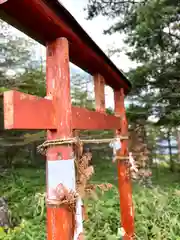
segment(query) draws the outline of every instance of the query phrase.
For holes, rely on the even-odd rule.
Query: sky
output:
[[[110,22],[106,17],[100,16],[97,17],[92,20],[86,20],[87,12],[83,9],[87,6],[88,0],[58,0],[71,14],[78,22],[81,26],[88,34],[97,45],[108,55],[108,48],[114,47],[121,48],[122,52],[117,55],[110,56],[111,61],[121,70],[125,72],[129,70],[129,68],[137,66],[136,64],[130,61],[123,51],[124,47],[127,47],[123,43],[123,35],[118,33],[111,35],[103,35],[103,31],[112,25],[112,18]],[[106,107],[114,108],[114,97],[112,89],[106,85],[105,90],[105,97]],[[45,47],[37,43],[36,48],[36,53],[37,61],[41,57],[45,60],[46,52]],[[20,35],[25,37],[25,35],[12,27],[12,30],[15,34]],[[81,70],[74,65],[70,63],[70,67],[81,73]],[[92,84],[89,85],[89,89],[92,93],[93,88]],[[9,74],[12,74],[11,70],[9,70]],[[128,105],[128,103],[126,100],[125,104]]]
[[[87,6],[88,0],[58,0],[71,14],[78,22],[81,26],[88,34],[99,47],[107,54],[109,52],[107,51],[111,46],[119,48],[123,48],[126,47],[123,43],[123,35],[121,34],[106,35],[103,34],[103,30],[104,30],[111,26],[112,22],[112,20],[110,21],[106,18],[102,16],[97,17],[92,20],[86,20],[87,14],[87,12],[83,9]],[[111,61],[120,69],[126,72],[127,71],[132,67],[135,67],[135,64],[131,62],[122,50],[122,51],[118,56],[116,55],[110,57]],[[105,90],[105,97],[106,107],[114,108],[114,97],[112,89],[106,85]],[[42,55],[44,59],[46,54],[44,46],[39,45],[38,44],[37,49],[37,56]],[[93,89],[93,88],[92,84],[87,85],[92,93]],[[76,68],[76,66],[72,64],[71,64],[76,70],[81,72],[79,68]],[[126,101],[126,105],[128,105],[128,102]]]
[[[111,46],[121,48],[123,49],[125,46],[123,43],[123,35],[118,34],[114,34],[110,36],[109,35],[105,35],[103,34],[103,30],[104,30],[111,26],[112,22],[112,20],[110,21],[106,18],[102,16],[97,17],[92,20],[86,20],[87,14],[88,13],[83,10],[87,6],[88,0],[59,0],[60,3],[63,4],[66,8],[73,16],[78,22],[81,26],[96,43],[107,55],[107,48]],[[122,52],[119,56],[113,56],[110,58],[118,68],[123,70],[124,71],[128,71],[129,68],[135,66],[135,64],[130,61],[126,55]]]
[[[60,0],[59,2],[64,5],[67,9],[73,16],[78,22],[81,26],[103,51],[107,54],[107,51],[111,46],[121,48],[123,49],[125,46],[123,43],[123,36],[119,34],[114,34],[110,36],[109,35],[105,35],[103,34],[103,30],[104,30],[111,26],[112,22],[112,20],[110,21],[106,18],[102,16],[97,17],[92,20],[86,20],[87,14],[87,12],[83,10],[87,6],[88,0]],[[124,71],[128,71],[129,68],[135,66],[135,64],[130,61],[126,55],[123,52],[118,55],[120,56],[115,56],[115,55],[111,57],[110,58],[116,66],[120,69]],[[106,107],[110,107],[114,108],[114,100],[113,91],[108,87],[105,88],[106,100]]]
[[[106,18],[102,16],[97,17],[92,20],[86,20],[87,14],[87,12],[83,10],[87,6],[88,0],[57,0],[62,3],[78,22],[81,26],[88,34],[99,47],[107,54],[109,52],[107,51],[111,46],[115,47],[122,48],[122,52],[117,56],[117,55],[110,57],[111,61],[120,69],[126,72],[131,67],[135,67],[135,64],[130,61],[123,51],[123,48],[126,47],[123,43],[123,35],[117,33],[110,36],[109,35],[105,35],[103,34],[103,30],[107,29],[112,24],[112,20],[110,21]],[[109,87],[105,87],[106,101],[106,107],[114,107],[113,92]],[[46,52],[45,47],[44,47],[39,44],[38,43],[36,49],[37,53],[37,57],[38,59],[41,55],[44,59],[45,58]],[[18,31],[14,30],[16,34],[22,34]]]
[[[106,18],[102,16],[99,16],[90,21],[91,20],[86,20],[87,14],[88,13],[83,10],[87,6],[88,0],[57,0],[66,7],[68,11],[69,11],[82,27],[96,43],[107,55],[107,51],[108,47],[113,46],[113,47],[122,48],[122,52],[117,56],[115,55],[109,58],[111,59],[111,60],[117,67],[125,72],[129,70],[129,69],[137,66],[135,62],[130,61],[123,50],[126,46],[123,42],[123,35],[118,33],[111,35],[105,35],[103,34],[103,30],[108,29],[112,24],[112,20],[110,21]],[[109,107],[114,108],[114,97],[112,89],[108,87],[105,88],[106,100],[106,107]],[[149,121],[155,122],[158,120],[155,116],[150,116]],[[126,100],[125,99],[125,105],[126,107],[131,103]]]

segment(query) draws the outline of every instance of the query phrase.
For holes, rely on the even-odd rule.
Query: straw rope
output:
[[[46,153],[46,150],[50,147],[62,145],[68,145],[73,144],[73,143],[77,145],[91,143],[91,144],[95,144],[110,143],[119,140],[128,140],[128,136],[118,136],[114,138],[102,139],[81,139],[78,137],[68,138],[64,139],[60,139],[48,140],[43,143],[37,147],[38,152],[43,153],[41,154]]]

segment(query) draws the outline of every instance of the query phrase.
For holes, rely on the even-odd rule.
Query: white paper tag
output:
[[[83,215],[82,208],[83,204],[81,198],[78,198],[76,206],[76,227],[74,235],[74,240],[78,240],[79,235],[82,233],[83,233]]]
[[[109,144],[109,146],[117,151],[121,149],[121,141],[118,139],[117,139],[113,141]]]
[[[117,139],[113,141],[108,145],[112,148],[113,148],[113,155],[116,155],[116,152],[121,149],[121,141],[118,139]]]
[[[74,160],[72,159],[70,160],[63,160],[49,161],[47,162],[48,176],[47,183],[48,181],[48,198],[53,199],[55,199],[55,196],[53,190],[55,190],[59,184],[63,184],[63,185],[67,190],[71,190],[75,191],[75,171]]]
[[[71,190],[76,191],[75,171],[74,161],[73,159],[71,160],[66,160],[48,161],[47,165],[48,173],[48,198],[51,199],[56,199],[56,195],[54,190],[56,190],[59,185],[62,184],[66,189],[70,191]],[[78,238],[79,234],[83,232],[83,217],[82,206],[83,204],[81,198],[79,197],[76,204],[76,227],[77,225],[74,235],[74,240],[78,240]]]

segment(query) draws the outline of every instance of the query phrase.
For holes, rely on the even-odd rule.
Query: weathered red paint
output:
[[[99,74],[96,74],[94,77],[94,85],[95,97],[96,107],[96,111],[101,112],[105,112],[105,81],[103,77]]]
[[[3,97],[4,107],[4,127],[8,126],[9,129],[12,129],[14,124],[14,95],[13,91],[9,91],[5,93],[4,94],[4,99]]]
[[[67,138],[72,137],[72,121],[70,91],[70,85],[69,62],[69,54],[68,43],[65,38],[62,38],[47,44],[47,57],[46,72],[47,92],[47,96],[52,96],[52,106],[54,109],[54,115],[56,127],[56,130],[48,130],[47,138],[50,140],[60,138]],[[72,213],[65,208],[54,208],[47,206],[47,239],[50,240],[72,240],[74,232],[73,219],[74,217]],[[55,161],[59,159],[72,159],[72,147],[66,146],[60,146],[56,147],[52,147],[48,150],[47,155],[47,165],[49,161]],[[46,174],[48,177],[48,172]],[[45,108],[45,106],[42,107]]]
[[[119,119],[120,121],[120,119],[112,115],[105,114],[97,112],[90,111],[86,109],[75,107],[73,107],[73,128],[82,130],[85,129],[93,130],[114,129],[119,128],[120,124]]]
[[[119,89],[120,86],[124,88],[126,93],[130,90],[131,86],[130,84],[122,72],[119,71],[117,67],[113,64],[103,52],[93,41],[80,26],[77,22],[63,6],[56,0],[9,0],[0,6],[0,17],[14,26],[20,30],[24,32],[34,39],[45,45],[46,43],[55,39],[59,37],[66,37],[70,43],[70,60],[75,64],[86,71],[93,75],[97,73],[101,74],[104,77],[107,84],[114,88]]]
[[[55,109],[53,106],[52,100],[38,97],[36,96],[27,94],[12,90],[13,91],[8,91],[4,93],[4,115],[5,113],[4,125],[6,129],[56,129],[58,122],[59,122],[55,116]],[[85,130],[86,129],[94,130],[103,129],[115,129],[120,128],[120,121],[119,117],[102,113],[87,110],[83,108],[77,107],[72,107],[72,128],[75,129]]]
[[[9,0],[0,5],[0,14],[1,18],[13,25],[46,46],[47,46],[47,93],[49,100],[13,91],[9,91],[4,94],[4,124],[6,129],[48,129],[48,139],[67,138],[72,136],[72,129],[87,129],[91,130],[106,129],[120,129],[122,135],[127,135],[127,124],[124,105],[124,96],[130,89],[131,85],[123,74],[115,66],[85,32],[64,7],[55,0]],[[95,77],[96,112],[90,111],[80,108],[71,106],[70,95],[69,64],[69,55],[72,62],[91,74]],[[123,162],[118,161],[118,167],[119,187],[121,207],[121,217],[122,225],[127,234],[123,240],[130,240],[134,234],[134,219],[131,184],[127,174],[127,169]],[[47,207],[47,240],[72,240],[74,229],[74,216],[64,208],[53,208]],[[115,107],[116,117],[105,115],[104,89],[105,83],[115,89]],[[48,150],[47,157],[47,161],[54,161],[61,158],[67,160],[72,158],[72,147],[52,147]],[[127,140],[122,140],[122,150],[117,154],[125,156],[128,154],[128,145]],[[70,55],[68,49],[68,43],[66,39],[70,42]],[[100,80],[104,78],[104,83]],[[64,36],[65,38],[57,39]]]
[[[118,175],[119,191],[120,195],[121,217],[121,224],[124,229],[126,233],[126,234],[123,239],[126,240],[132,240],[134,235],[134,212],[133,207],[132,194],[131,181],[129,175],[129,171],[125,163],[120,160],[119,160],[117,164],[118,164]],[[124,101],[124,93],[123,89],[118,90],[120,91],[116,91],[114,92],[115,104],[115,113],[119,116],[120,114],[121,118],[121,128],[116,130],[119,132],[123,135],[127,135],[128,131],[128,125],[125,112]],[[122,140],[122,145],[121,149],[118,153],[119,156],[128,156],[128,140]]]
[[[7,129],[55,129],[56,127],[54,119],[55,119],[54,114],[52,102],[51,100],[44,99],[36,96],[27,94],[12,90],[13,91],[8,91],[4,93],[4,115],[9,117],[4,117],[4,127]]]

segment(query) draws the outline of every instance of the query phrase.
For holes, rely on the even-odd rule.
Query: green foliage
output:
[[[143,120],[147,120],[148,114],[149,113],[148,110],[149,110],[147,105],[146,104],[143,108],[142,104],[140,107],[140,105],[130,104],[128,107],[126,112],[129,124],[130,123],[135,123],[137,119],[140,120],[140,119]],[[134,114],[135,111],[137,115]],[[137,116],[138,114],[138,118]]]
[[[130,105],[127,114],[131,124],[139,118],[145,120],[153,111],[160,116],[166,114],[171,118],[178,119],[179,113],[175,107],[172,112],[172,107],[178,100],[177,96],[171,93],[178,94],[179,66],[179,44],[176,40],[180,36],[165,32],[163,27],[169,23],[174,23],[172,30],[179,33],[175,18],[179,10],[178,1],[157,0],[143,1],[115,1],[90,0],[89,11],[89,18],[100,13],[113,18],[121,14],[121,19],[106,32],[110,34],[117,31],[122,31],[127,33],[126,43],[133,48],[134,52],[128,52],[130,58],[142,63],[137,69],[129,71],[129,75],[134,87],[131,97],[134,103]],[[45,204],[44,200],[45,182],[45,170],[23,169],[17,169],[6,173],[0,173],[0,179],[1,183],[0,194],[8,197],[11,213],[11,222],[15,227],[8,230],[8,234],[0,227],[0,239],[10,240],[39,239],[45,239]],[[179,216],[177,209],[180,203],[180,197],[175,190],[179,188],[179,177],[176,173],[172,175],[163,169],[164,176],[157,171],[158,179],[154,179],[154,189],[145,189],[139,186],[134,185],[134,196],[136,215],[136,231],[137,239],[146,240],[150,239],[177,240],[180,229]],[[30,49],[31,43],[22,38],[13,37],[8,31],[7,25],[3,25],[2,32],[0,32],[0,40],[7,36],[7,42],[0,41],[0,54],[3,60],[0,66],[0,88],[1,93],[12,87],[27,93],[45,97],[45,79],[43,67],[33,61]],[[85,224],[86,239],[103,240],[120,239],[119,224],[119,198],[117,188],[116,166],[112,165],[109,157],[101,159],[95,158],[95,174],[93,181],[97,183],[108,182],[113,184],[114,188],[97,201],[88,201],[89,220]],[[23,135],[28,132],[17,131],[5,132],[1,131],[1,149],[3,153],[1,157],[1,164],[7,161],[9,167],[17,167],[17,162],[21,167],[30,162],[31,167],[36,154],[30,159],[24,158],[31,152],[35,150],[36,146],[20,148],[17,143],[24,141],[22,145],[26,145],[30,142]],[[87,90],[88,78],[78,76],[72,78],[72,90],[71,94],[73,104],[94,110],[94,102]],[[97,131],[95,136],[103,137],[113,136],[113,132],[107,131]],[[13,69],[16,73],[12,80],[5,75],[7,68]],[[14,146],[9,146],[5,148],[3,143],[15,142]],[[90,131],[84,131],[84,135],[95,135]],[[151,133],[151,137],[154,142],[156,134]],[[107,113],[112,114],[112,110],[108,108]],[[0,112],[2,116],[2,103]],[[18,160],[14,158],[18,154]],[[22,72],[17,70],[23,68]]]
[[[88,18],[91,19],[101,14],[114,19],[112,25],[109,29],[105,29],[105,34],[112,34],[118,32],[125,34],[125,43],[127,47],[126,53],[131,59],[139,64],[136,69],[131,69],[128,74],[133,86],[131,94],[138,102],[146,104],[152,110],[148,112],[159,117],[167,118],[167,122],[173,124],[179,124],[180,119],[179,108],[179,86],[180,52],[180,2],[177,0],[172,1],[168,0],[145,0],[136,1],[132,0],[124,1],[114,0],[110,1],[98,0],[89,0],[87,7]],[[118,48],[117,52],[121,50]],[[137,116],[136,112],[133,113]]]
[[[154,171],[153,180],[153,189],[145,188],[135,184],[133,192],[135,206],[136,234],[136,240],[176,240],[179,238],[180,224],[180,215],[177,210],[180,203],[180,195],[179,191],[180,187],[179,181],[180,181],[179,173],[175,174],[171,174],[168,170],[168,168],[160,167],[157,175]],[[11,213],[11,221],[16,227],[5,233],[1,227],[0,231],[0,239],[6,240],[45,239],[46,234],[45,223],[45,204],[44,200],[45,182],[45,170],[23,169],[18,169],[0,175],[1,184],[0,195],[8,197]],[[85,223],[86,240],[111,240],[118,240],[119,218],[119,197],[117,187],[116,166],[112,164],[109,157],[101,159],[96,158],[95,168],[96,172],[93,181],[97,183],[108,182],[115,184],[113,188],[97,201],[90,201],[86,202],[89,219]]]
[[[41,239],[45,239],[45,215],[44,217],[45,210],[44,195],[43,195],[45,188],[44,183],[45,175],[44,171],[36,170],[20,170],[8,172],[0,175],[2,186],[0,190],[0,196],[4,195],[7,196],[11,211],[11,222],[16,228],[9,230],[7,234],[3,236],[2,231],[0,231],[0,239],[8,240]]]
[[[46,95],[45,82],[45,72],[42,65],[42,61],[37,61],[34,56],[34,52],[35,42],[22,36],[18,36],[6,22],[0,21],[0,86],[0,93],[4,92],[11,89],[15,89],[29,94],[33,94],[44,97]],[[24,141],[22,137],[25,133],[24,131],[4,131],[3,120],[3,100],[1,96],[0,107],[0,121],[1,139],[0,137],[1,144],[0,151],[1,161],[0,166],[11,166],[13,162],[15,156],[19,154],[23,155],[24,159],[28,151],[31,152],[33,151],[33,145],[31,150],[29,146],[24,147],[24,149],[17,146],[17,143]],[[24,139],[25,145],[27,145],[27,139]],[[8,74],[8,70],[12,71],[10,75]]]
[[[27,69],[23,75],[22,75],[18,78],[20,83],[16,86],[20,89],[19,90],[24,92],[30,94],[36,95],[42,97],[46,96],[46,91],[45,76],[45,72],[41,69],[37,68],[33,69]]]
[[[25,39],[24,37],[20,37],[15,34],[14,33],[7,23],[6,23],[1,20],[0,21],[0,58],[1,56],[0,65],[0,87],[15,87],[18,82],[16,78],[18,76],[22,74],[24,70],[25,69],[33,65],[34,63],[32,60],[33,51],[34,43],[30,40]],[[7,75],[7,70],[13,71],[13,74]]]
[[[71,76],[71,96],[72,104],[75,106],[85,107],[91,110],[92,110],[95,108],[95,104],[90,90],[89,89],[89,85],[92,85],[92,79],[91,77],[89,81],[89,77],[87,73],[83,73],[85,74],[75,74]]]

